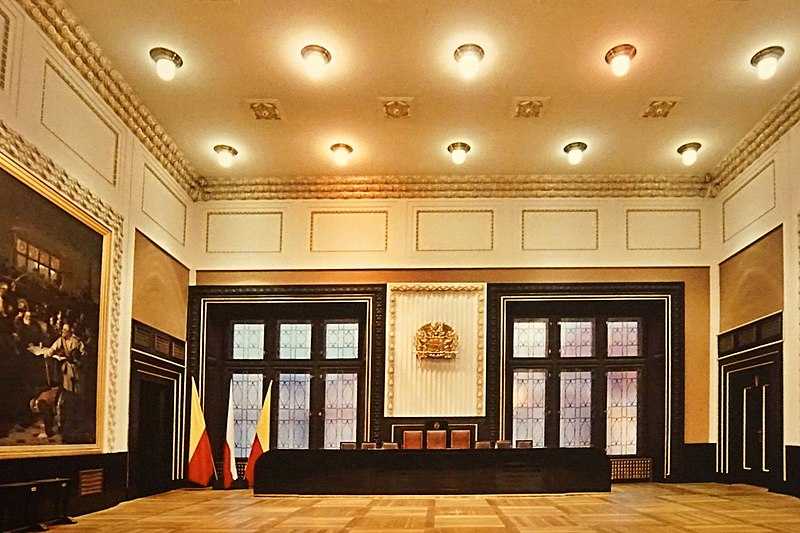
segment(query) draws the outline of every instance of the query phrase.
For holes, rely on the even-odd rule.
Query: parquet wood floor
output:
[[[180,490],[123,503],[111,509],[79,517],[77,525],[52,528],[63,533],[76,531],[121,533],[136,532],[146,533],[191,531],[248,532],[277,531],[310,532],[373,531],[466,532],[475,531],[647,533],[678,532],[800,532],[800,499],[771,493],[761,488],[744,485],[702,484],[645,484],[615,484],[611,493],[559,495],[305,497],[253,497],[250,491]]]

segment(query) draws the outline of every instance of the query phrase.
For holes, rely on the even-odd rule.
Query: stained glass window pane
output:
[[[561,357],[593,357],[593,321],[564,320],[559,322],[560,328],[561,351],[560,352]]]
[[[341,441],[356,441],[356,433],[357,386],[358,378],[356,373],[325,374],[325,404],[324,447],[330,449],[338,449]]]
[[[591,447],[591,399],[592,379],[590,371],[562,371],[560,375],[560,447]]]
[[[608,333],[607,350],[608,357],[636,357],[640,355],[639,342],[639,321],[608,321],[607,326]]]
[[[278,448],[289,449],[308,449],[309,442],[310,374],[280,374],[279,381],[278,412]]]
[[[547,338],[547,319],[537,319],[535,320],[519,320],[514,322],[513,327],[513,357],[522,358],[542,358],[546,357]]]
[[[233,359],[262,359],[264,351],[264,324],[234,324],[233,329],[233,346],[232,353]]]
[[[513,372],[513,440],[531,439],[534,447],[544,447],[545,443],[544,437],[545,433],[545,411],[546,371],[536,370],[523,370]]]
[[[262,395],[263,378],[261,374],[232,374],[232,396],[230,400],[233,406],[234,432],[234,453],[236,458],[248,458],[255,435],[258,419],[263,402]]]
[[[279,335],[280,339],[279,350],[279,359],[310,359],[311,355],[311,337],[312,331],[311,324],[305,323],[282,323],[280,327]]]
[[[354,323],[330,323],[326,324],[326,359],[354,359],[358,357],[358,322]]]
[[[607,455],[633,455],[637,453],[638,378],[638,371],[613,371],[607,373]]]

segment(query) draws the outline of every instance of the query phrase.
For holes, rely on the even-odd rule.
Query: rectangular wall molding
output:
[[[116,185],[117,177],[120,136],[118,131],[81,93],[50,61],[46,60],[44,64],[44,70],[42,86],[40,122],[43,127],[87,165],[112,185]]]
[[[597,209],[524,209],[522,213],[521,221],[522,229],[522,250],[529,251],[586,250],[598,250],[599,220],[599,214]]]
[[[166,232],[181,244],[185,244],[187,211],[187,206],[183,201],[162,179],[153,169],[146,165],[144,169],[141,205],[141,211]]]
[[[388,224],[389,214],[387,210],[327,210],[323,211],[311,211],[310,216],[309,251],[314,252],[386,252],[388,248]]]
[[[722,201],[722,224],[723,240],[727,241],[747,228],[776,207],[776,182],[774,160],[770,162],[732,193]]]
[[[494,210],[490,209],[420,209],[416,211],[415,226],[415,250],[427,252],[449,252],[490,251],[494,250]]]
[[[206,224],[206,253],[278,253],[282,252],[283,230],[283,211],[213,211],[207,213]]]
[[[626,214],[626,246],[628,250],[700,250],[702,245],[702,218],[700,209],[627,209]]]

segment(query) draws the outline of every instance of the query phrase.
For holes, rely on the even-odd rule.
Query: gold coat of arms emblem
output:
[[[452,359],[456,357],[458,346],[458,336],[453,328],[447,324],[442,322],[434,321],[421,326],[416,333],[415,339],[416,355],[418,359],[424,359],[428,358],[437,359]]]

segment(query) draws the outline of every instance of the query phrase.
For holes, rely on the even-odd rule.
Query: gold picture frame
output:
[[[122,247],[121,242],[122,218],[112,209],[44,156],[23,138],[0,122],[0,170],[30,189],[31,194],[37,194],[66,214],[101,237],[98,309],[96,342],[97,346],[96,385],[94,436],[94,443],[58,444],[54,443],[7,445],[0,446],[0,460],[33,457],[97,454],[113,443],[113,435],[106,435],[106,424],[109,420],[106,403],[107,387],[107,373],[109,366],[109,352],[113,352],[112,363],[117,363],[119,309]],[[115,396],[115,389],[111,395],[112,404]],[[111,314],[113,306],[113,328]]]

